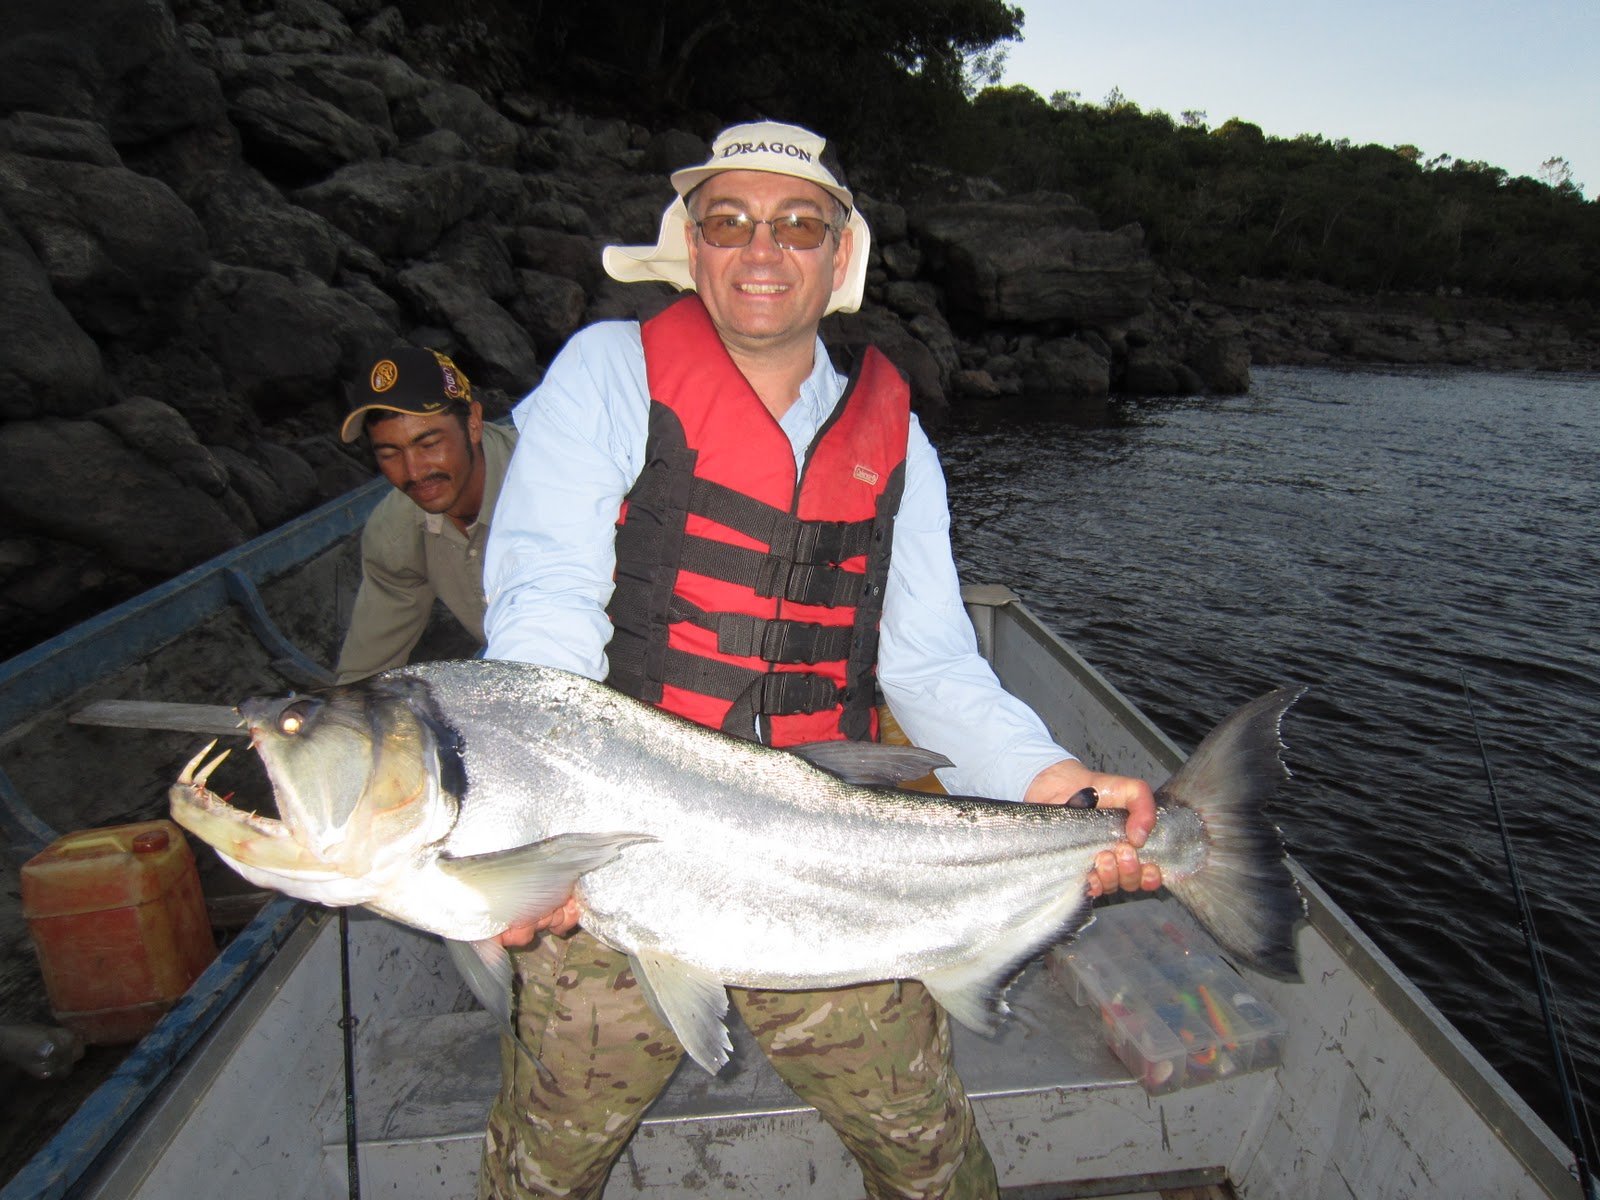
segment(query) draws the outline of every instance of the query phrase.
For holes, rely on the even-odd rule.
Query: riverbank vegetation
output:
[[[1012,194],[1046,189],[1071,193],[1111,227],[1137,221],[1159,262],[1220,285],[1249,278],[1326,284],[1359,293],[1434,292],[1525,302],[1600,300],[1600,202],[1586,200],[1563,160],[1551,159],[1537,181],[1487,163],[1424,157],[1414,146],[1357,145],[1330,133],[1278,139],[1241,116],[1211,124],[1205,113],[1148,111],[1116,92],[1096,103],[1067,90],[1046,98],[1024,87],[994,87],[1007,43],[1024,33],[1021,11],[996,0],[793,0],[754,8],[721,0],[662,0],[646,5],[610,0],[525,6],[506,0],[478,0],[480,38],[457,38],[446,47],[454,71],[497,87],[533,85],[656,127],[707,112],[726,119],[768,115],[812,124],[834,136],[852,167],[877,188],[908,187],[940,170],[987,177]],[[437,0],[414,0],[401,6],[418,22],[446,20]]]

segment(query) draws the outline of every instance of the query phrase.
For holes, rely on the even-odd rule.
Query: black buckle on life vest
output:
[[[758,656],[767,662],[791,664],[842,660],[847,656],[854,631],[852,626],[828,626],[810,622],[762,618],[740,614],[720,614],[715,619],[718,652],[739,656]]]
[[[857,605],[862,599],[866,578],[864,574],[836,567],[811,564],[791,564],[783,558],[767,555],[759,559],[753,589],[757,595],[767,598],[778,597],[798,603],[831,608]]]
[[[802,521],[788,514],[780,514],[775,519],[768,538],[771,553],[799,564],[829,565],[839,563],[866,553],[870,545],[873,524],[870,520],[850,522],[822,521]]]
[[[756,712],[768,715],[809,714],[833,708],[845,701],[847,693],[824,677],[807,672],[775,672],[762,676],[756,702]]]

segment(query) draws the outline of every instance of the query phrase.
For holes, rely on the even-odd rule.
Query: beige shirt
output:
[[[435,599],[441,600],[468,631],[483,643],[486,605],[482,578],[484,549],[494,511],[517,435],[513,428],[486,423],[482,440],[486,472],[482,505],[476,521],[463,533],[446,515],[426,513],[397,488],[383,498],[368,519],[362,533],[362,578],[337,666],[337,679],[341,684],[405,664],[428,623]]]

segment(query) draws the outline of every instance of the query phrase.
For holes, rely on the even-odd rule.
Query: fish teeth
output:
[[[177,781],[180,785],[204,790],[211,775],[231,753],[231,748],[225,750],[209,763],[202,767],[202,762],[218,743],[214,738],[188,762],[180,774]]]
[[[190,760],[183,769],[178,778],[178,783],[187,786],[191,786],[195,783],[194,771],[217,744],[216,739],[213,739]]]
[[[195,778],[195,783],[202,788],[206,787],[207,782],[210,776],[226,759],[231,753],[231,747],[226,749],[211,762],[203,768]]]

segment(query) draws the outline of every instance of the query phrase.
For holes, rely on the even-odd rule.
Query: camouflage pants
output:
[[[675,1037],[649,1008],[625,959],[580,930],[569,938],[543,937],[532,949],[517,955],[519,1034],[551,1074],[547,1079],[507,1038],[502,1039],[502,1087],[490,1114],[478,1195],[484,1200],[532,1197],[600,1197],[613,1164],[684,1054]],[[860,1164],[870,1197],[983,1199],[997,1195],[995,1169],[975,1127],[971,1106],[950,1064],[948,1021],[919,983],[909,982],[813,992],[782,992],[730,989],[732,1002],[781,1077],[828,1121]]]

